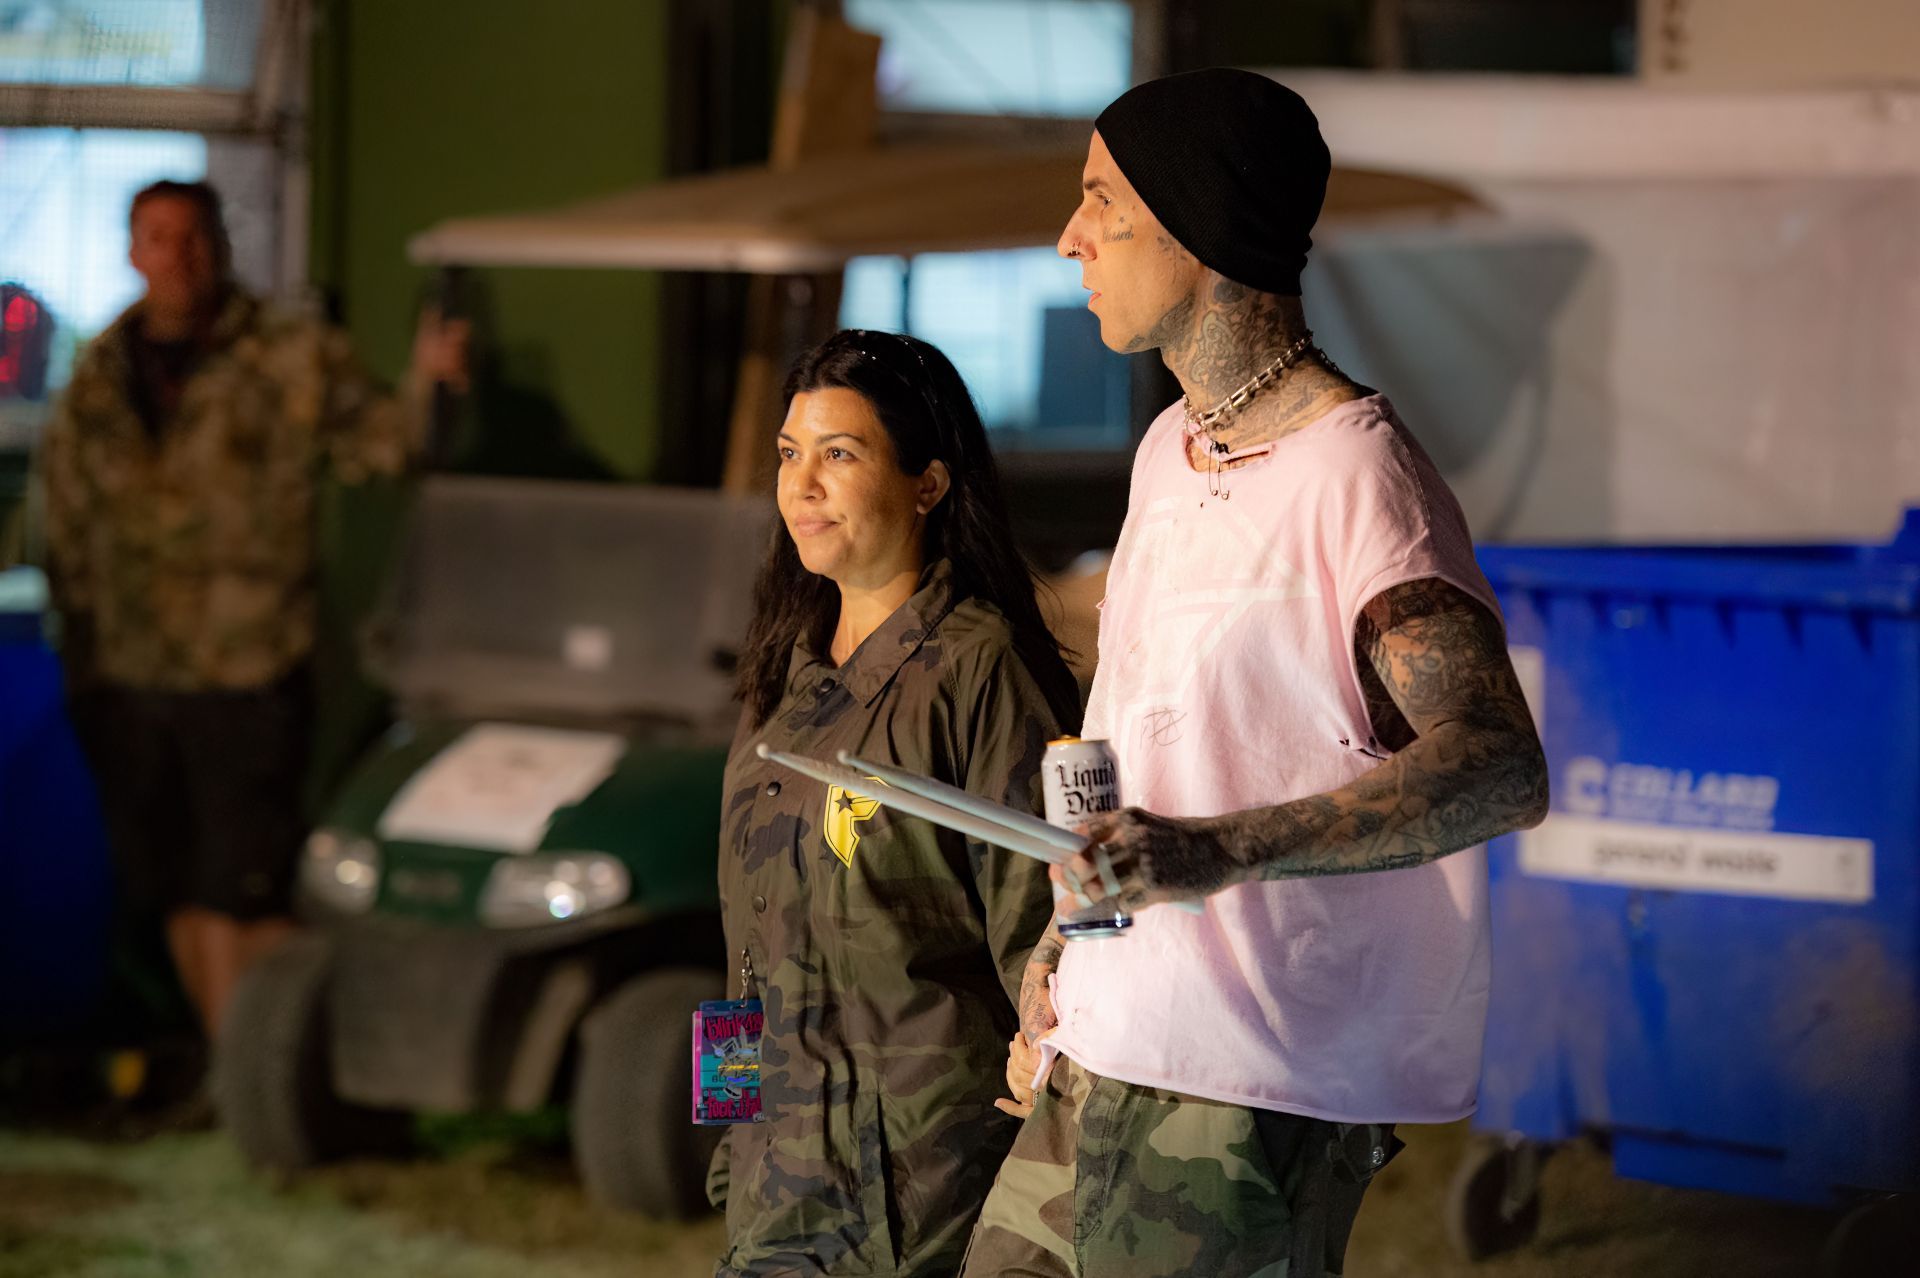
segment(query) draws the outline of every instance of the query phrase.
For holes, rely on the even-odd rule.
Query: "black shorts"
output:
[[[310,744],[312,716],[309,680],[303,670],[271,686],[255,690],[177,693],[108,686],[79,693],[70,709],[92,765],[126,905],[167,914],[185,907],[201,907],[247,921],[288,914],[294,873],[306,830],[301,803]]]

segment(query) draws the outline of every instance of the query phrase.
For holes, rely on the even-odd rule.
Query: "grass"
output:
[[[347,1272],[359,1278],[560,1278],[709,1275],[722,1237],[717,1218],[685,1224],[652,1221],[599,1209],[583,1199],[563,1163],[524,1154],[512,1142],[470,1144],[450,1158],[409,1163],[347,1164],[276,1187],[246,1171],[229,1142],[217,1133],[164,1136],[125,1146],[0,1132],[0,1278],[259,1278],[333,1278]]]
[[[308,1278],[416,1278],[674,1278],[710,1275],[723,1235],[718,1218],[662,1223],[601,1209],[584,1198],[566,1160],[563,1122],[550,1114],[518,1119],[425,1120],[420,1135],[431,1154],[412,1161],[346,1163],[277,1186],[249,1172],[220,1133],[155,1136],[136,1142],[0,1131],[0,1278]],[[1737,1273],[1749,1278],[1808,1274],[1834,1215],[1617,1180],[1599,1151],[1575,1145],[1547,1164],[1541,1233],[1531,1248],[1473,1267],[1455,1258],[1444,1237],[1446,1186],[1466,1141],[1465,1124],[1404,1130],[1409,1148],[1370,1189],[1348,1258],[1348,1278],[1676,1278]]]

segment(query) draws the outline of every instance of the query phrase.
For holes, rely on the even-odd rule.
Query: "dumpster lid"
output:
[[[1480,546],[1477,551],[1483,569],[1496,588],[1768,604],[1784,607],[1920,615],[1920,507],[1909,507],[1895,536],[1883,544],[1773,544],[1704,546]]]

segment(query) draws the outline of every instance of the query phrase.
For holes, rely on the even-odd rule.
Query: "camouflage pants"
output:
[[[1361,1142],[1358,1162],[1378,1164],[1397,1146],[1389,1128],[1346,1128],[1324,1121],[1206,1100],[1103,1078],[1061,1057],[1003,1165],[970,1241],[963,1278],[1166,1278],[1198,1274],[1211,1278],[1314,1278],[1341,1273],[1346,1244],[1370,1171],[1352,1167],[1353,1138]]]

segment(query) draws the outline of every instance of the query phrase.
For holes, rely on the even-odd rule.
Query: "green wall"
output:
[[[363,358],[384,377],[397,377],[407,361],[415,308],[426,274],[405,260],[406,239],[442,217],[547,207],[659,179],[665,170],[667,0],[575,0],[547,5],[504,0],[326,0],[320,5],[314,103],[314,279],[335,294]],[[622,476],[647,477],[658,452],[659,281],[649,273],[493,269],[481,277],[491,301],[494,349],[506,381],[553,398],[582,442]]]
[[[666,151],[666,0],[573,0],[543,5],[514,0],[320,0],[313,51],[311,276],[337,302],[362,358],[380,375],[397,379],[409,357],[416,305],[429,274],[406,263],[408,237],[445,217],[543,207],[636,185],[664,175]],[[574,440],[618,476],[645,478],[658,455],[659,280],[643,273],[495,270],[479,279],[490,299],[496,377],[482,411],[490,431],[553,431],[553,406],[568,420]],[[308,795],[316,817],[349,764],[388,717],[384,698],[360,673],[360,635],[404,526],[407,487],[374,482],[325,489],[319,520],[321,626],[315,661],[319,709]]]

